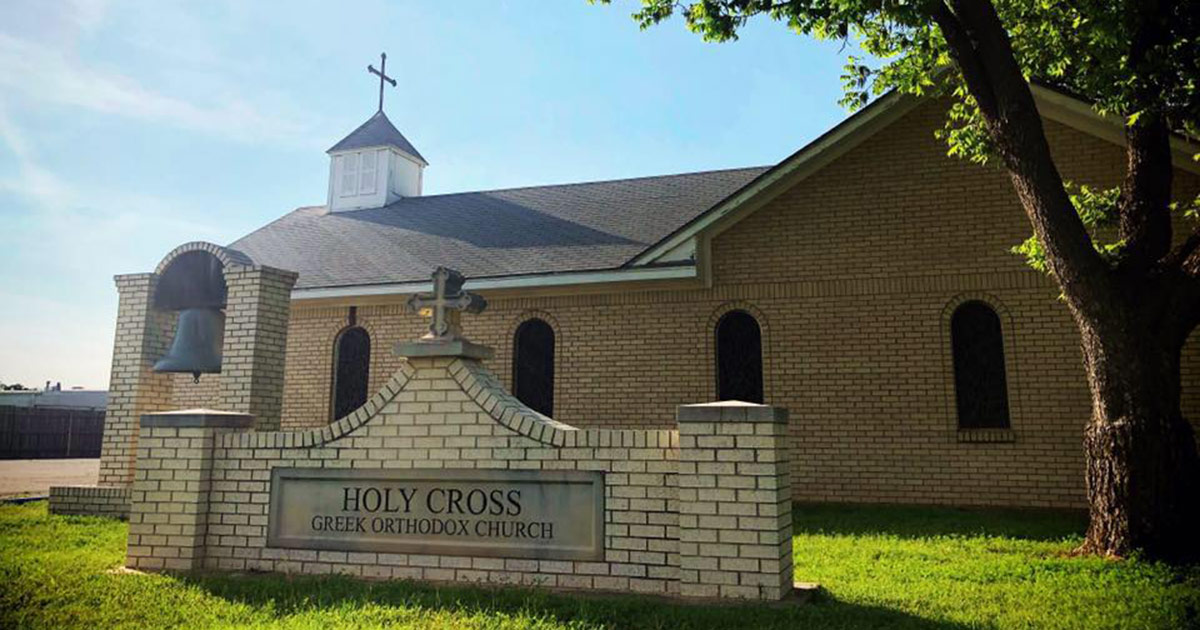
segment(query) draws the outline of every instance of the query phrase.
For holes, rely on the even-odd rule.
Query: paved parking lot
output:
[[[0,497],[47,494],[50,486],[67,485],[95,485],[98,480],[99,465],[100,459],[51,459],[29,460],[0,460]]]

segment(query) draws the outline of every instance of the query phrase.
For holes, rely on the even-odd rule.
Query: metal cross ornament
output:
[[[394,79],[386,75],[386,53],[381,53],[381,68],[377,71],[372,65],[368,65],[368,71],[373,74],[378,75],[380,80],[379,87],[379,98],[378,111],[382,111],[383,107],[384,91],[384,83],[385,81],[396,87],[397,83]]]
[[[432,275],[433,283],[433,293],[414,294],[406,303],[410,311],[426,316],[431,316],[429,331],[423,339],[445,339],[459,336],[459,317],[462,311],[474,314],[482,312],[486,307],[486,301],[482,296],[462,290],[465,279],[463,275],[455,270],[439,266]]]

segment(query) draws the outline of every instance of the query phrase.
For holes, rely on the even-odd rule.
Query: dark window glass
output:
[[[719,320],[716,330],[718,400],[736,400],[762,404],[763,398],[762,350],[760,327],[753,316],[744,311],[729,311]]]
[[[957,308],[951,319],[951,331],[958,419],[959,428],[1006,428],[1010,427],[1001,321],[995,311],[985,303],[974,301],[965,303]]]
[[[334,394],[333,409],[333,419],[337,420],[352,412],[365,403],[367,399],[370,356],[370,341],[368,333],[362,327],[353,327],[347,329],[340,334],[335,345],[335,371],[333,389]]]
[[[513,367],[513,387],[516,397],[531,409],[549,417],[553,416],[554,364],[555,336],[552,328],[545,321],[538,319],[531,319],[521,323],[516,332],[514,342]]]

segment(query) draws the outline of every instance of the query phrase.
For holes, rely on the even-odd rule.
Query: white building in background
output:
[[[48,408],[82,410],[95,410],[102,411],[106,409],[108,394],[107,390],[70,389],[66,390],[56,389],[39,390],[0,391],[0,406],[31,408]]]

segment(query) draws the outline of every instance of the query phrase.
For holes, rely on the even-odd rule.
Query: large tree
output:
[[[1194,558],[1200,545],[1200,470],[1193,430],[1181,413],[1180,351],[1200,319],[1200,229],[1195,222],[1198,199],[1172,203],[1172,142],[1196,137],[1200,124],[1200,0],[676,0],[644,0],[635,17],[644,29],[680,12],[690,29],[715,42],[736,39],[739,28],[756,15],[768,16],[804,35],[853,41],[869,54],[868,62],[850,57],[845,78],[847,103],[858,107],[886,89],[952,99],[943,135],[952,154],[983,163],[998,162],[1009,174],[1017,196],[1032,225],[1033,237],[1014,249],[1055,279],[1079,329],[1093,406],[1084,434],[1090,524],[1082,551],[1118,557],[1136,552],[1171,561]],[[1099,112],[1123,122],[1127,162],[1123,183],[1109,190],[1073,186],[1064,181],[1054,161],[1030,85],[1031,79],[1082,97]]]

